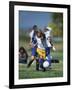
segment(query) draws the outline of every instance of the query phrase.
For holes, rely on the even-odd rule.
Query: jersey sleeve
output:
[[[32,38],[34,33],[32,30],[29,34],[30,38]]]

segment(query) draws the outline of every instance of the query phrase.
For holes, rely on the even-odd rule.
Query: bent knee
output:
[[[35,58],[35,56],[31,56],[31,59],[34,60]]]

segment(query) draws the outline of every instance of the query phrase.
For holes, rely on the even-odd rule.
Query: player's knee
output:
[[[35,58],[35,56],[32,56],[31,59],[34,60]]]
[[[40,56],[41,59],[43,59],[43,56]]]

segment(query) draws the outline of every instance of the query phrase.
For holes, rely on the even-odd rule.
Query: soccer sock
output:
[[[51,56],[49,55],[47,55],[47,59],[48,57],[47,61],[49,62],[49,66],[51,66]]]
[[[33,61],[34,60],[30,60],[27,66],[28,67],[30,67]]]
[[[40,60],[36,59],[36,70],[39,70],[39,61]]]
[[[39,63],[41,68],[43,68],[43,59],[39,59]]]

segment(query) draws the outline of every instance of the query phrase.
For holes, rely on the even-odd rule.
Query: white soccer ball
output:
[[[44,61],[43,66],[45,68],[47,68],[49,66],[49,62],[48,61]]]

